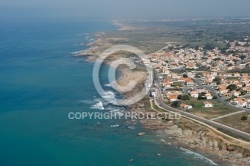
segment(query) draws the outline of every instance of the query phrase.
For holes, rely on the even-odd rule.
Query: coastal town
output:
[[[164,119],[158,120],[140,119],[139,121],[142,125],[141,132],[138,132],[138,136],[147,135],[146,129],[152,131],[162,133],[164,140],[170,138],[173,143],[180,144],[188,149],[200,152],[210,153],[214,153],[221,159],[237,165],[246,165],[250,163],[249,141],[250,135],[250,89],[248,88],[250,84],[250,56],[249,35],[240,32],[245,30],[242,26],[233,36],[232,34],[235,30],[227,26],[225,31],[217,30],[217,26],[225,25],[229,22],[234,22],[234,26],[237,27],[241,25],[242,20],[217,20],[222,24],[213,24],[213,20],[190,20],[186,21],[172,20],[166,22],[174,25],[174,27],[158,21],[144,21],[140,22],[119,24],[120,28],[118,32],[113,32],[99,33],[95,35],[96,40],[89,43],[90,48],[75,53],[74,56],[82,56],[91,62],[95,62],[103,51],[115,45],[131,45],[140,49],[146,54],[146,57],[140,58],[130,52],[118,52],[110,55],[105,62],[108,64],[119,59],[125,59],[136,64],[136,69],[132,70],[123,65],[120,71],[122,76],[118,79],[118,84],[126,86],[131,80],[138,82],[132,92],[122,93],[124,98],[129,98],[135,95],[145,87],[149,92],[143,99],[136,103],[128,106],[128,110],[134,113],[145,113],[149,112],[177,114],[182,115],[179,120]],[[204,28],[203,21],[208,25],[212,24],[215,26]],[[189,24],[196,24],[195,29],[189,29]],[[150,72],[146,72],[145,68],[154,69]],[[181,28],[176,31],[176,27]]]
[[[250,166],[250,5],[250,1],[222,0],[178,0],[133,0],[122,1],[116,0],[38,0],[6,1],[0,0],[0,58],[0,166],[144,166]]]
[[[208,46],[201,46],[194,48],[178,45],[170,45],[155,53],[148,55],[148,59],[141,60],[147,65],[150,66],[156,70],[158,75],[160,88],[163,101],[167,105],[207,119],[220,122],[248,133],[250,132],[249,124],[250,110],[250,80],[248,69],[250,72],[250,54],[249,56],[250,47],[248,43],[248,37],[246,37],[244,41],[223,41],[227,46],[227,48],[223,50],[216,48],[209,49]],[[153,89],[151,92],[151,96],[155,96],[156,94]],[[229,118],[233,118],[233,122],[231,121],[223,120]]]

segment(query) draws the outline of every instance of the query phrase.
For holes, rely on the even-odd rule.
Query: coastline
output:
[[[221,137],[216,133],[211,130],[205,126],[200,125],[188,119],[181,117],[180,121],[170,120],[154,120],[144,119],[140,121],[145,130],[150,130],[154,132],[154,133],[158,135],[160,134],[163,142],[166,144],[170,144],[181,149],[182,148],[189,150],[196,153],[201,154],[206,158],[211,159],[214,163],[218,163],[221,165],[230,165],[234,166],[243,165],[249,165],[250,161],[250,157],[246,157],[250,152],[246,148],[237,146],[233,144],[229,141]],[[157,111],[153,108],[149,109],[149,105],[146,105],[147,98],[145,101],[141,101],[130,108],[132,112],[138,112],[136,113],[144,112]]]
[[[225,163],[225,165],[231,164],[232,165],[246,165],[250,163],[250,157],[245,157],[250,155],[250,151],[233,145],[230,141],[226,141],[222,139],[214,132],[205,126],[202,126],[188,119],[182,118],[182,120],[178,122],[171,121],[145,120],[139,120],[144,129],[150,130],[158,134],[160,133],[163,138],[163,140],[171,138],[173,146],[178,146],[182,148],[188,152],[190,150],[198,153],[211,155],[216,156],[212,159],[211,163],[215,165],[216,162],[220,162]],[[109,37],[106,33],[100,32],[95,35],[96,40],[88,44],[89,48],[85,50],[79,52],[74,56],[85,56],[87,61],[93,62],[97,59],[101,52],[110,47],[115,43],[121,41],[126,40],[126,38],[117,38]],[[136,77],[142,76],[136,80],[137,84],[141,84],[144,80],[141,72],[137,71],[137,75],[131,75],[125,67],[117,68],[121,73],[121,75],[117,82],[122,85],[127,85],[128,80],[132,80]],[[147,98],[129,107],[132,112],[156,111],[152,109],[152,105],[148,105],[149,101]],[[113,24],[120,27],[119,31],[125,31],[136,30],[136,28],[128,26],[116,22]],[[126,55],[121,55],[117,54],[106,62],[109,66],[111,60],[117,59]],[[125,97],[128,97],[134,93],[124,93]],[[140,88],[140,85],[137,87]]]

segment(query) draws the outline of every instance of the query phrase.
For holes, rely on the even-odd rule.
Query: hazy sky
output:
[[[110,19],[121,18],[159,18],[202,17],[216,17],[233,16],[250,17],[250,0],[0,0],[0,16],[3,17],[20,16],[29,17],[44,16],[59,17],[70,16],[86,18],[106,18]]]

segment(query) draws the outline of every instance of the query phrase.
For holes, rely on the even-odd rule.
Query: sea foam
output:
[[[211,160],[198,153],[192,151],[181,147],[180,149],[186,153],[192,155],[194,155],[195,158],[202,159],[206,161],[207,162],[208,162],[213,165],[219,165],[217,164]]]
[[[91,109],[95,109],[104,110],[103,104],[102,101],[98,101],[98,102],[90,107]]]
[[[104,92],[102,96],[105,100],[105,98],[111,99],[115,98],[115,96],[114,92],[110,91],[106,91],[108,92]]]

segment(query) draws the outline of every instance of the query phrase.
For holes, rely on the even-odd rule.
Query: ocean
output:
[[[96,91],[92,81],[92,75],[93,63],[86,62],[83,57],[73,57],[71,53],[88,48],[86,44],[92,40],[95,32],[116,30],[117,27],[106,21],[92,21],[22,20],[5,20],[0,22],[0,147],[0,166],[34,165],[39,166],[97,166],[164,166],[208,166],[213,165],[210,161],[195,153],[163,143],[161,136],[152,134],[138,137],[137,133],[143,131],[139,122],[128,122],[124,120],[108,120],[90,119],[70,120],[67,115],[71,112],[94,112],[125,111],[124,107],[117,107],[106,103]],[[105,74],[109,67],[104,65],[101,79],[103,84],[109,92],[105,95],[109,97],[120,97],[108,85],[108,81]],[[153,133],[151,130],[146,132]]]

